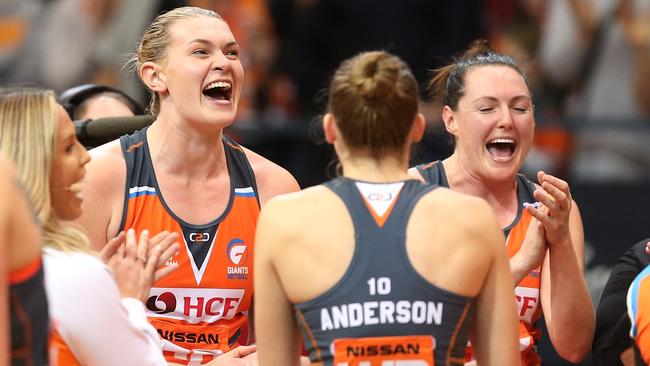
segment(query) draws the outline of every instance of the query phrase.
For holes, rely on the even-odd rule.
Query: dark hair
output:
[[[141,105],[125,93],[115,88],[106,85],[90,84],[84,84],[67,89],[62,92],[57,99],[59,103],[63,106],[72,120],[77,120],[84,111],[87,106],[86,102],[92,98],[99,95],[108,95],[122,102],[136,115],[143,115],[145,112]]]
[[[465,77],[468,70],[473,66],[500,65],[510,67],[522,76],[530,93],[530,86],[526,75],[521,68],[510,56],[500,54],[494,51],[486,40],[476,40],[471,44],[470,48],[458,57],[454,58],[453,62],[446,66],[436,69],[433,77],[430,81],[428,86],[431,95],[433,99],[442,99],[442,104],[450,107],[455,110],[458,106],[460,98],[464,95],[465,89]]]
[[[329,87],[327,110],[333,115],[345,142],[349,147],[368,149],[375,158],[385,151],[401,149],[404,145],[418,110],[418,85],[408,65],[398,57],[383,51],[363,52],[344,61],[335,72]]]

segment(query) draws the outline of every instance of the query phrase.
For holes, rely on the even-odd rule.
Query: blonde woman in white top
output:
[[[165,365],[156,331],[147,323],[142,302],[147,293],[154,276],[163,276],[175,268],[166,265],[156,271],[161,261],[177,250],[176,236],[163,233],[150,240],[144,232],[137,242],[134,233],[121,234],[101,253],[106,265],[89,249],[87,236],[68,222],[80,216],[82,198],[79,193],[84,183],[85,165],[90,158],[86,150],[76,139],[75,128],[64,109],[56,103],[53,91],[20,88],[1,91],[0,96],[0,151],[13,161],[34,207],[37,218],[43,225],[45,279],[53,327],[50,362],[54,364],[111,365]]]

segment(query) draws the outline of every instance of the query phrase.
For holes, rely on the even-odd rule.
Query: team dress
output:
[[[155,329],[148,323],[142,302],[134,298],[122,298],[109,268],[96,257],[80,252],[65,252],[50,248],[44,248],[44,264],[47,294],[50,304],[50,312],[53,328],[50,344],[50,366],[90,365],[109,366],[166,365],[161,350],[161,341]]]
[[[181,248],[166,264],[177,263],[179,268],[166,277],[154,283],[146,303],[147,315],[163,340],[163,348],[166,359],[171,362],[193,365],[207,362],[216,356],[247,342],[248,326],[248,313],[253,293],[253,251],[255,227],[260,208],[253,171],[241,147],[226,136],[222,137],[231,185],[229,202],[223,213],[215,212],[215,221],[202,225],[187,223],[175,215],[167,205],[159,189],[152,163],[145,129],[128,136],[121,137],[120,142],[127,166],[126,193],[121,230],[133,228],[137,234],[146,229],[152,236],[162,231],[177,232],[183,240]]]
[[[327,366],[368,365],[462,365],[472,310],[472,298],[459,295],[434,286],[417,272],[408,258],[405,242],[407,224],[414,207],[421,197],[435,188],[415,180],[392,183],[367,183],[340,177],[324,185],[337,194],[345,204],[353,222],[355,235],[355,249],[350,265],[341,279],[329,290],[312,300],[294,305],[297,323],[301,331],[312,364]]]
[[[48,303],[46,296],[44,284],[44,277],[41,256],[16,271],[12,271],[9,275],[9,312],[11,324],[10,332],[11,336],[11,353],[10,357],[12,366],[47,365],[47,340],[49,328]]]
[[[637,359],[637,365],[644,365],[650,363],[650,265],[640,272],[633,281],[627,293],[627,302],[628,314],[631,322],[630,335],[635,341],[638,348],[636,351],[641,360]]]
[[[519,341],[522,365],[532,366],[541,364],[541,359],[537,352],[537,343],[541,336],[541,331],[535,324],[542,315],[540,300],[541,266],[532,271],[523,278],[514,289],[519,319]],[[536,200],[533,195],[536,186],[522,174],[517,174],[517,183],[518,211],[513,222],[503,229],[506,239],[507,251],[511,259],[520,249],[526,235],[527,229],[533,216],[523,208],[525,203],[534,204]],[[417,166],[418,171],[426,182],[439,186],[450,188],[442,162],[436,161],[430,163]],[[473,365],[471,347],[468,347],[467,362]]]

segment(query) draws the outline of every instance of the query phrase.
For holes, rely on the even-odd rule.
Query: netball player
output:
[[[511,284],[514,284],[520,322],[520,344],[522,365],[537,365],[541,363],[536,344],[541,335],[536,323],[543,314],[551,342],[560,356],[572,362],[578,362],[589,352],[594,330],[594,310],[583,274],[584,260],[584,237],[582,223],[577,205],[572,199],[569,187],[565,181],[543,172],[537,174],[537,185],[518,173],[526,157],[532,141],[535,126],[532,97],[525,74],[512,58],[494,52],[485,41],[478,41],[453,62],[437,71],[430,84],[433,94],[443,101],[442,116],[446,129],[453,137],[455,145],[454,152],[449,158],[420,166],[411,170],[413,177],[460,192],[483,198],[491,205],[506,236],[512,274]]]
[[[424,118],[418,111],[418,86],[408,66],[397,57],[384,52],[366,52],[344,61],[336,71],[330,85],[328,107],[323,122],[326,140],[334,146],[342,168],[342,177],[312,188],[275,198],[262,210],[256,236],[255,280],[257,341],[260,365],[298,365],[301,348],[301,334],[312,364],[334,365],[363,364],[463,365],[468,337],[476,345],[478,361],[483,365],[518,365],[517,323],[503,235],[489,206],[482,200],[425,184],[408,176],[409,145],[419,140],[424,132]]]
[[[273,195],[298,190],[297,182],[286,170],[238,144],[224,135],[223,129],[234,122],[243,86],[244,73],[238,45],[227,23],[214,11],[184,6],[158,16],[144,33],[133,61],[140,77],[152,95],[151,111],[157,118],[150,127],[92,150],[93,159],[88,165],[87,183],[84,187],[84,213],[80,221],[88,230],[93,243],[99,249],[120,231],[132,228],[138,233],[147,230],[153,234],[163,231],[177,232],[185,243],[169,262],[179,265],[178,270],[153,285],[146,302],[149,319],[163,339],[163,347],[167,361],[185,364],[204,363],[247,342],[248,320],[253,292],[253,270],[254,232],[260,207]]]

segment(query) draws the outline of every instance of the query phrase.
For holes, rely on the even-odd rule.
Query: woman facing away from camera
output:
[[[298,184],[286,170],[236,143],[225,135],[222,130],[234,122],[243,86],[244,72],[240,58],[240,49],[227,23],[214,11],[184,6],[158,16],[144,33],[134,60],[140,78],[151,92],[152,100],[150,108],[156,119],[150,127],[91,150],[93,160],[88,165],[87,183],[84,187],[84,214],[80,219],[98,250],[121,230],[132,228],[139,233],[146,229],[153,234],[166,230],[178,233],[185,243],[168,263],[178,263],[179,269],[167,277],[154,283],[146,301],[149,319],[163,339],[164,353],[168,361],[186,364],[204,363],[247,342],[248,314],[252,311],[254,232],[260,207],[273,195],[299,190]]]
[[[418,113],[418,86],[407,65],[397,57],[385,52],[375,51],[360,54],[343,62],[336,71],[330,85],[328,107],[323,122],[326,141],[333,145],[341,164],[343,176],[324,184],[275,198],[262,209],[256,235],[255,282],[256,298],[265,305],[257,309],[255,322],[260,365],[298,365],[302,339],[313,364],[324,365],[372,364],[463,365],[468,335],[476,346],[478,360],[484,365],[518,365],[517,323],[503,235],[489,206],[482,200],[425,184],[407,175],[410,144],[420,140],[424,130],[424,117]]]
[[[102,263],[89,247],[88,238],[70,222],[81,215],[81,189],[84,183],[85,167],[90,158],[84,147],[77,141],[73,124],[63,107],[56,103],[54,93],[48,90],[18,88],[3,90],[0,95],[0,151],[15,164],[18,176],[34,208],[35,218],[43,227],[45,287],[53,326],[50,341],[50,363],[65,365],[166,365],[160,347],[160,339],[154,328],[147,322],[142,302],[155,276],[164,277],[174,266],[157,269],[178,247],[175,234],[163,233],[149,240],[146,233],[140,234],[138,243],[133,232],[118,234],[101,254],[112,270]],[[47,324],[46,320],[40,319],[39,324]]]
[[[583,227],[578,207],[572,199],[568,184],[559,178],[541,172],[537,174],[538,184],[533,183],[519,173],[532,141],[535,126],[532,97],[525,74],[512,58],[494,52],[485,41],[477,41],[462,55],[447,66],[439,69],[429,84],[435,96],[443,99],[442,118],[447,131],[453,136],[455,146],[453,154],[443,161],[437,161],[410,169],[411,176],[456,191],[483,198],[491,205],[506,236],[520,323],[520,345],[522,364],[537,365],[541,364],[536,344],[541,335],[535,324],[543,314],[551,342],[560,356],[572,362],[579,362],[589,351],[594,329],[594,312],[583,274],[584,258],[584,240]]]

